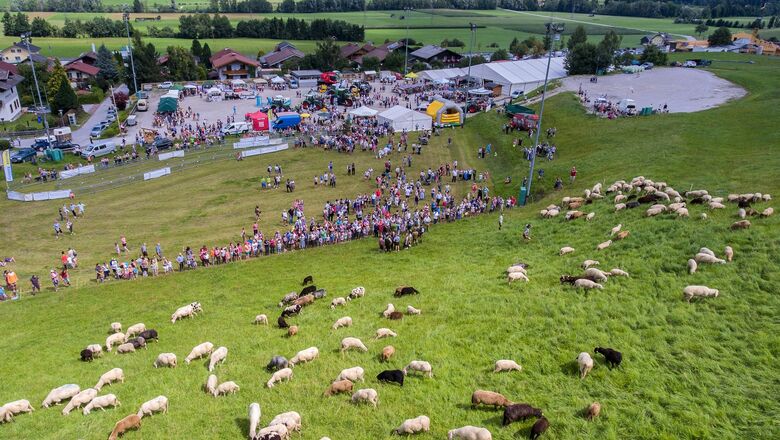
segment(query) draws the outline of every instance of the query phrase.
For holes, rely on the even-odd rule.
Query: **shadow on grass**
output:
[[[234,421],[236,425],[241,431],[243,438],[248,438],[249,436],[249,419],[245,417],[238,417],[234,419]]]
[[[568,376],[579,377],[579,367],[576,361],[570,361],[564,363],[560,365],[560,371],[564,374]]]

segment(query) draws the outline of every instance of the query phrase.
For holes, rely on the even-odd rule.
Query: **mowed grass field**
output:
[[[671,184],[678,189],[705,188],[715,195],[755,191],[779,193],[778,157],[767,115],[778,104],[776,60],[750,57],[757,64],[715,63],[712,71],[750,90],[746,98],[706,112],[614,121],[591,118],[567,94],[552,98],[546,108],[545,119],[558,128],[559,160],[544,163],[548,190],[554,177],[575,164],[580,172],[577,182],[529,207],[507,212],[503,231],[498,231],[496,214],[433,227],[418,247],[398,253],[379,254],[372,239],[152,279],[83,286],[0,305],[0,331],[4,336],[3,371],[12,372],[0,384],[0,402],[27,398],[37,407],[51,388],[67,383],[91,387],[102,373],[116,366],[124,369],[127,381],[103,389],[120,397],[122,408],[63,417],[59,407],[16,417],[15,423],[0,426],[4,438],[105,438],[117,420],[160,393],[170,397],[170,413],[144,420],[141,430],[124,438],[244,438],[247,430],[246,407],[251,401],[261,403],[263,425],[280,412],[296,410],[304,417],[301,438],[384,439],[403,419],[425,414],[432,419],[432,431],[420,438],[444,438],[448,429],[468,424],[488,427],[496,439],[527,437],[532,421],[500,428],[500,411],[470,408],[470,393],[485,388],[543,409],[552,426],[544,439],[776,438],[778,333],[776,285],[780,280],[779,218],[755,219],[749,231],[728,231],[737,207],[711,212],[707,222],[697,219],[702,207],[691,207],[691,219],[644,218],[639,210],[614,213],[609,200],[586,207],[597,214],[592,222],[538,219],[538,209],[597,182],[642,175]],[[223,243],[251,224],[251,210],[258,201],[264,209],[263,230],[275,227],[281,207],[302,196],[308,216],[315,216],[324,200],[370,190],[371,185],[342,176],[348,160],[378,169],[381,162],[358,153],[350,157],[308,149],[242,163],[223,163],[85,198],[88,212],[76,225],[87,232],[55,242],[48,230],[58,203],[21,204],[2,201],[0,249],[16,252],[21,277],[57,258],[59,247],[74,244],[86,266],[73,275],[82,281],[91,276],[90,262],[107,257],[118,234],[126,233],[131,244],[161,240],[168,256],[180,246]],[[503,120],[493,114],[469,120],[466,128],[446,131],[413,163],[413,170],[456,158],[463,164],[492,170],[493,192],[516,192],[499,182],[510,172],[518,182],[527,168],[498,129]],[[278,300],[310,273],[329,296],[290,321],[300,326],[300,335],[288,339],[276,328],[251,325],[258,312],[275,319]],[[103,341],[113,320],[128,326],[140,321],[160,332],[160,342],[131,355],[107,354],[89,365],[76,360],[85,345]],[[228,360],[215,371],[221,381],[234,380],[242,387],[238,394],[215,399],[200,390],[208,375],[203,360],[185,366],[183,359],[193,346],[206,340],[229,348]],[[379,390],[379,408],[351,405],[346,396],[323,398],[321,393],[342,369],[359,365],[366,369],[366,382],[355,385]],[[558,285],[561,273],[578,274],[580,263],[589,257],[601,261],[601,269],[621,267],[632,277],[608,280],[603,290],[586,294]],[[309,346],[319,346],[321,356],[313,363],[296,367],[292,381],[268,390],[264,366],[275,353],[289,357]],[[383,369],[400,368],[415,358],[433,364],[433,379],[408,377],[404,388],[379,384],[373,377]],[[623,367],[610,372],[600,355],[595,355],[596,367],[584,381],[577,378],[574,357],[599,345],[623,351]],[[278,160],[299,184],[296,194],[259,192],[256,177]],[[702,267],[698,273],[688,276],[684,263],[703,245],[720,254],[727,244],[736,250],[734,263]],[[680,297],[683,286],[700,283],[720,289],[720,297],[688,304]],[[322,171],[331,158],[340,175],[337,189],[312,188],[310,174]],[[528,262],[530,283],[507,285],[502,271],[516,260]],[[170,324],[172,310],[191,301],[201,301],[205,311],[200,317]],[[397,322],[378,317],[389,301],[401,309],[410,303],[424,312]],[[358,285],[366,286],[367,296],[333,311],[327,303]],[[619,222],[632,236],[597,254],[594,249]],[[339,341],[345,336],[361,337],[370,352],[338,354]],[[524,371],[497,375],[491,372],[495,359],[517,359]],[[160,352],[176,352],[180,366],[156,371],[151,364]],[[594,400],[603,403],[602,418],[587,423],[579,412]],[[422,294],[397,300],[391,293],[398,284],[413,284]],[[482,161],[475,159],[475,149],[491,141],[499,156]],[[387,343],[396,346],[396,358],[384,366],[375,357]],[[354,327],[332,331],[329,326],[340,316],[352,316]],[[369,340],[380,326],[399,333],[393,340]],[[533,241],[519,241],[523,224],[533,223]],[[578,249],[572,256],[558,257],[557,250],[566,244]],[[448,150],[443,144],[451,133],[454,143]],[[718,55],[718,59],[745,60],[732,55]]]

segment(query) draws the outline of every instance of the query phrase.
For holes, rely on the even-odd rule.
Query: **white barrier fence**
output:
[[[65,179],[73,177],[79,175],[93,173],[95,172],[95,165],[87,165],[89,166],[84,166],[69,170],[60,171],[59,176],[61,179]]]
[[[70,198],[71,190],[58,190],[54,191],[31,193],[24,193],[13,191],[7,191],[7,197],[9,200],[22,201],[26,202],[31,201],[41,201]]]
[[[241,152],[241,157],[244,158],[259,155],[280,151],[288,149],[288,144],[284,144],[276,145],[268,147],[262,148],[258,148],[249,150],[245,150]]]
[[[273,145],[279,144],[283,142],[283,138],[275,138],[271,139],[269,136],[256,136],[254,137],[246,138],[242,138],[240,141],[233,144],[234,149],[250,148],[262,146]]]
[[[170,167],[165,167],[167,168],[164,168],[144,173],[143,177],[144,181],[157,178],[161,177],[165,175],[171,174],[171,170]]]
[[[164,153],[162,153],[158,155],[158,159],[161,161],[167,160],[171,158],[177,157],[182,158],[180,157],[184,157],[184,151],[180,150],[176,151],[175,151]]]

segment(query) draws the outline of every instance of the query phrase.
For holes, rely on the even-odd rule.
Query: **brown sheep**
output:
[[[402,313],[398,311],[393,311],[388,315],[388,319],[393,320],[399,320],[403,318],[403,313]]]
[[[391,345],[384,347],[380,356],[380,359],[385,362],[386,362],[393,356],[395,352],[395,348]]]
[[[140,429],[141,423],[141,418],[136,414],[130,414],[116,423],[114,428],[109,437],[109,440],[116,440],[119,435],[123,434],[127,431],[134,428]]]
[[[353,383],[347,379],[343,379],[332,383],[324,392],[324,396],[331,396],[335,394],[344,393],[350,393],[353,388]]]
[[[293,305],[298,305],[305,306],[313,303],[315,299],[313,294],[308,294],[296,299],[293,303]]]
[[[581,201],[573,201],[568,204],[568,209],[573,210],[575,210],[579,208],[583,205],[583,202]]]
[[[495,392],[482,390],[475,390],[471,398],[472,408],[479,404],[492,405],[495,407],[501,406],[504,407],[508,406],[512,404],[507,398],[500,394]]]
[[[586,416],[587,420],[591,420],[598,417],[600,415],[601,407],[600,403],[596,402],[594,402],[587,408],[586,412]]]
[[[748,229],[751,225],[750,221],[748,220],[739,220],[741,221],[734,222],[730,227],[731,230],[746,229]]]
[[[288,337],[290,337],[295,336],[298,332],[298,327],[297,325],[293,325],[288,328],[288,334],[287,332]]]
[[[627,238],[630,234],[630,232],[626,230],[618,232],[618,233],[615,238],[616,241],[621,240]]]

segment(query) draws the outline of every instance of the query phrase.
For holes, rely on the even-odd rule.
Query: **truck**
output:
[[[618,108],[620,112],[628,115],[632,115],[636,114],[636,105],[633,99],[624,98],[618,102]]]
[[[250,127],[248,123],[244,121],[238,121],[229,124],[221,129],[224,135],[235,135],[242,134],[249,131]]]
[[[301,121],[301,117],[298,113],[292,112],[278,112],[277,115],[277,119],[273,121],[272,126],[273,130],[283,130],[287,128],[296,127]]]

